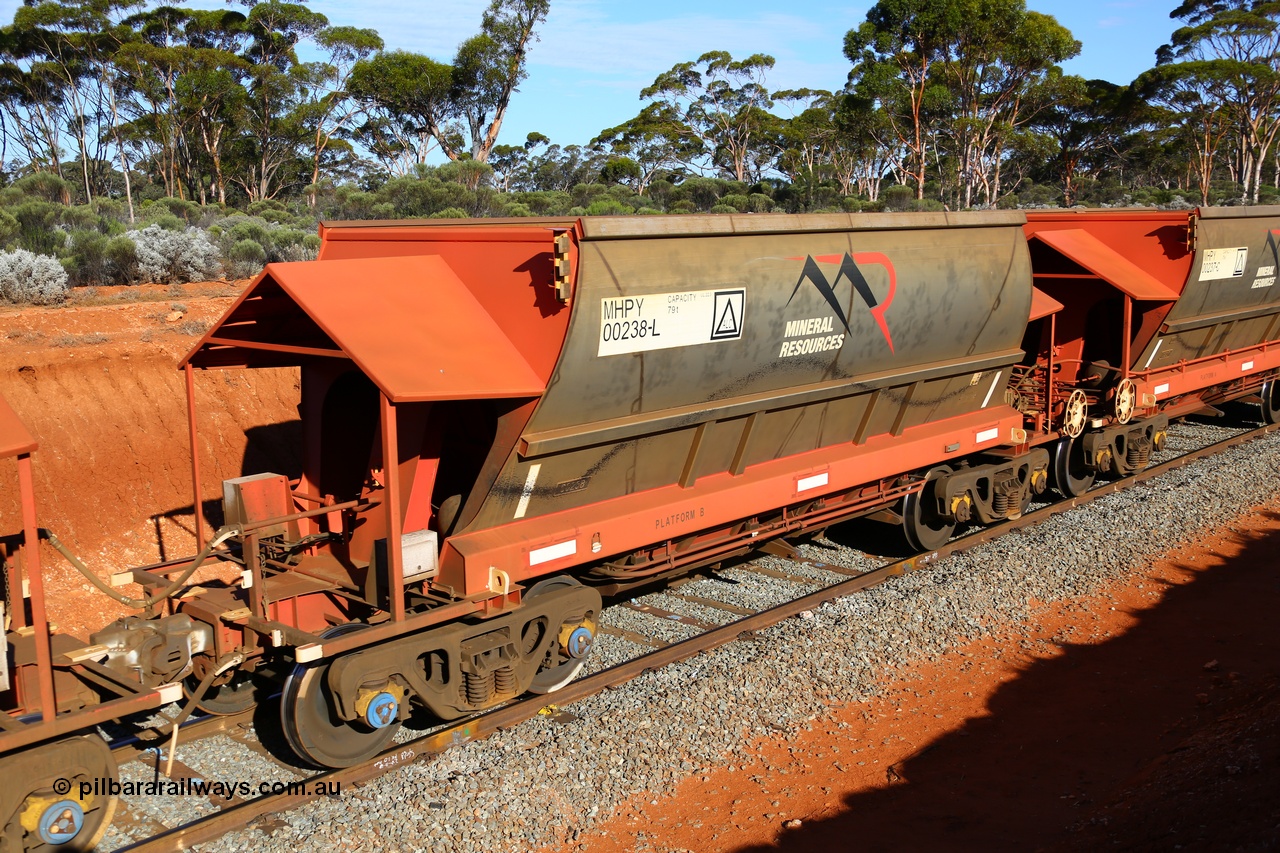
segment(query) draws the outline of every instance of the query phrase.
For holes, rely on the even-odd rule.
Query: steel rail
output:
[[[550,695],[521,699],[390,748],[351,767],[321,772],[298,782],[312,791],[318,783],[354,785],[374,779],[397,767],[442,753],[450,747],[488,736],[537,716],[551,697],[556,705],[564,705],[626,683],[641,675],[739,640],[752,638],[756,632],[851,593],[855,593],[1030,526],[1034,526],[1083,505],[1170,472],[1191,463],[1279,430],[1280,423],[1245,432],[1197,449],[1124,478],[1093,487],[1083,496],[1060,500],[1013,519],[976,530],[932,552],[901,559],[779,605],[650,652],[572,683]],[[218,812],[119,849],[116,853],[179,851],[246,827],[257,818],[291,809],[317,798],[307,793],[284,791],[237,803]]]

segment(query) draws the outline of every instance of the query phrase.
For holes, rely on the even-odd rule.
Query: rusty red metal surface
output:
[[[446,262],[435,256],[370,258],[270,265],[183,361],[199,368],[234,364],[248,367],[292,365],[307,356],[348,357],[394,402],[537,396],[546,385]]]
[[[1181,283],[1165,282],[1105,243],[1086,228],[1066,229],[1038,229],[1029,225],[1032,237],[1049,245],[1067,258],[1135,299],[1162,302],[1176,301],[1181,291]]]
[[[6,401],[0,396],[0,458],[4,458],[33,453],[37,448],[38,444]]]

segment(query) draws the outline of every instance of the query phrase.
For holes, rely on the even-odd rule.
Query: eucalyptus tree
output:
[[[123,129],[138,147],[150,150],[149,158],[168,195],[205,201],[210,189],[221,203],[226,201],[229,180],[226,162],[228,151],[243,126],[248,94],[242,83],[249,73],[249,61],[239,55],[243,41],[244,14],[230,10],[197,10],[163,6],[138,13],[125,22],[139,37],[118,50],[116,61],[130,96],[123,104],[129,119]]]
[[[844,53],[853,65],[847,84],[852,107],[864,113],[878,112],[884,121],[874,132],[897,172],[915,183],[916,199],[923,199],[930,153],[942,118],[952,113],[952,97],[939,68],[957,23],[958,6],[950,0],[881,0],[868,11],[866,21],[845,34]]]
[[[453,85],[453,68],[421,54],[396,50],[381,52],[356,62],[349,75],[347,90],[353,100],[362,106],[367,120],[355,131],[356,137],[370,149],[392,175],[407,174],[415,165],[423,163],[436,144],[447,157],[455,160],[462,145],[461,129],[452,123],[454,112],[451,96]]]
[[[87,201],[106,190],[112,143],[121,151],[117,102],[118,78],[114,57],[122,44],[133,40],[133,34],[123,22],[129,10],[140,5],[141,0],[49,0],[25,4],[16,10],[12,24],[4,29],[4,47],[18,74],[9,78],[25,90],[25,108],[36,111],[36,124],[45,136],[50,152],[60,149],[57,137],[66,132],[76,146],[82,189]],[[122,170],[127,177],[128,163],[121,159]]]
[[[1213,63],[1197,62],[1169,62],[1143,73],[1135,82],[1135,88],[1149,105],[1149,124],[1174,129],[1183,138],[1188,170],[1194,174],[1203,204],[1208,204],[1214,175],[1220,164],[1220,154],[1225,143],[1234,137],[1239,138],[1238,114],[1222,98],[1226,75],[1223,69]]]
[[[244,132],[237,137],[235,150],[239,161],[234,181],[239,184],[251,201],[276,197],[285,184],[285,168],[298,163],[299,151],[308,136],[300,111],[306,74],[300,64],[296,49],[299,43],[312,40],[329,27],[327,17],[300,4],[269,0],[240,0],[249,9],[241,28],[247,40],[241,55],[248,64],[243,84],[248,92],[244,112]]]
[[[662,107],[666,115],[681,122],[691,135],[701,143],[703,158],[712,166],[739,182],[753,182],[771,167],[779,151],[780,120],[769,112],[774,103],[765,85],[765,74],[776,63],[772,56],[757,53],[738,62],[726,51],[710,51],[691,62],[679,63],[657,77],[652,85],[641,91],[640,97]]]
[[[7,162],[10,143],[22,152],[22,162],[37,171],[47,170],[61,179],[63,154],[60,112],[62,101],[62,89],[55,71],[45,63],[26,63],[19,59],[24,50],[11,27],[0,29],[0,115],[3,133],[4,155],[0,160]]]
[[[1011,137],[1057,99],[1054,81],[1062,75],[1057,64],[1078,54],[1082,45],[1054,17],[1025,9],[1025,0],[945,0],[944,6],[950,6],[946,29],[941,31],[942,66],[948,86],[953,93],[955,113],[946,126],[958,164],[963,207],[972,206],[980,189],[983,203],[991,206],[1001,194],[1001,169]]]
[[[1189,93],[1183,108],[1199,116],[1192,119],[1203,125],[1205,112],[1214,102],[1231,115],[1238,135],[1237,162],[1243,200],[1257,203],[1263,165],[1280,129],[1280,0],[1186,0],[1169,15],[1186,23],[1172,34],[1171,41],[1157,52],[1157,71],[1171,89]]]
[[[537,40],[536,29],[546,19],[550,0],[493,0],[482,17],[480,32],[459,45],[453,64],[453,86],[450,97],[455,113],[465,124],[469,133],[471,158],[486,163],[495,146],[513,94],[527,75],[527,56],[532,43]]]
[[[299,85],[301,97],[300,113],[304,126],[311,128],[311,186],[320,182],[322,162],[336,139],[349,135],[352,123],[361,112],[360,102],[350,96],[349,88],[355,65],[383,47],[383,41],[375,30],[345,27],[327,27],[316,34],[315,42],[328,56],[323,60],[304,64],[299,70]],[[315,191],[308,191],[308,202],[313,208],[316,204]]]
[[[1129,89],[1103,80],[1086,80],[1078,76],[1066,75],[1055,81],[1053,104],[1034,118],[1032,126],[1050,142],[1048,156],[1041,159],[1062,191],[1062,205],[1072,207],[1078,201],[1078,184],[1081,176],[1097,170],[1106,156],[1115,152],[1116,142],[1132,124],[1132,109],[1127,105]]]
[[[656,102],[644,107],[638,115],[614,127],[603,130],[590,144],[607,146],[615,161],[626,161],[634,164],[635,170],[629,170],[629,183],[638,195],[644,195],[650,184],[665,173],[678,169],[684,163],[696,158],[703,150],[701,141],[670,103]]]
[[[550,139],[541,133],[532,132],[527,135],[524,145],[498,145],[492,150],[488,163],[493,170],[493,183],[495,188],[501,192],[507,192],[517,189],[528,189],[531,151],[543,145],[550,145]]]

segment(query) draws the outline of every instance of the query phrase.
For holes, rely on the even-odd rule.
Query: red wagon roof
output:
[[[293,366],[313,357],[349,358],[394,402],[538,396],[545,390],[545,384],[449,265],[435,255],[270,264],[225,315],[181,362],[204,368]]]
[[[33,452],[37,449],[37,443],[13,410],[4,399],[0,396],[0,458],[7,458]]]

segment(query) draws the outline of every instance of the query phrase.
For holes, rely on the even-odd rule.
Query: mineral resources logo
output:
[[[892,336],[884,315],[893,302],[896,290],[896,272],[891,262],[884,254],[878,252],[792,257],[787,259],[805,262],[787,305],[793,300],[806,280],[818,291],[844,327],[845,333],[852,333],[842,303],[834,290],[846,279],[854,291],[861,297],[880,330],[891,353],[895,351]],[[889,287],[883,302],[877,300],[859,264],[872,264],[882,266],[888,274]],[[800,347],[784,344],[782,356],[803,354],[798,349],[806,352],[819,351],[807,346],[808,341],[794,341]],[[834,281],[830,281],[820,264],[839,264]],[[831,339],[823,339],[822,349],[838,348],[843,342],[843,335],[836,335],[840,343],[830,347]]]

